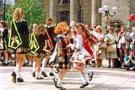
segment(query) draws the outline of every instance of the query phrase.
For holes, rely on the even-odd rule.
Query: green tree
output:
[[[12,19],[13,15],[13,11],[14,12],[16,8],[22,8],[24,12],[24,16],[25,14],[24,18],[28,23],[29,27],[33,24],[35,23],[40,24],[41,23],[45,23],[45,17],[46,19],[45,14],[42,7],[42,3],[41,2],[37,2],[37,0],[21,0],[20,2],[15,4],[16,5],[12,6],[7,10],[6,15],[6,20],[10,26],[11,24]]]

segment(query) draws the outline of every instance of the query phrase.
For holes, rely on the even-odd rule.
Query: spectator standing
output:
[[[132,29],[132,33],[130,33],[130,47],[133,51],[135,54],[135,25]]]
[[[101,26],[97,26],[96,28],[97,32],[97,35],[96,36],[98,40],[97,46],[94,47],[94,48],[96,52],[96,53],[97,66],[98,68],[100,63],[100,68],[102,68],[102,61],[105,57],[105,49],[107,46],[104,38],[105,38],[104,34],[102,32],[102,27]]]
[[[110,45],[115,46],[115,51],[116,49],[116,45],[115,41],[116,41],[115,35],[113,35],[113,30],[114,30],[111,26],[108,30],[108,34],[106,36],[107,42],[107,46],[112,46]],[[111,66],[111,60],[112,62],[112,66],[114,69],[114,61],[116,57],[117,59],[117,53],[115,52],[106,52],[107,58],[108,60],[109,58],[108,62],[109,60],[109,69]]]
[[[124,62],[124,58],[128,55],[127,54],[129,47],[129,43],[130,39],[129,34],[130,33],[126,32],[126,28],[127,27],[123,26],[121,27],[121,31],[118,35],[118,39],[117,39],[119,51],[120,57],[120,62],[122,66]]]

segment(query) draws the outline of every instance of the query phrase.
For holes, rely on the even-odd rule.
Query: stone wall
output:
[[[135,0],[130,0],[130,14],[135,14]],[[130,26],[132,26],[130,27],[135,26],[135,21],[130,21]]]
[[[83,20],[84,24],[87,24],[90,28],[91,24],[91,0],[83,0],[83,7],[82,5],[83,11]]]
[[[107,5],[108,5],[110,9],[110,13],[113,14],[111,8],[115,6],[118,7],[118,11],[114,17],[110,17],[110,20],[116,20],[121,21],[123,25],[124,25],[128,28],[130,28],[130,22],[129,18],[130,14],[130,0],[102,0],[102,6]],[[102,26],[105,27],[106,26],[105,21],[106,23],[106,18],[104,17],[102,17]]]

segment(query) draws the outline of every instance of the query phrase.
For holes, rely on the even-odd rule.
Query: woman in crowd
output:
[[[116,45],[116,39],[114,34],[113,36],[113,30],[114,30],[111,26],[108,30],[108,34],[106,36],[107,44],[108,48],[110,46],[114,47],[114,51],[110,51],[106,50],[107,54],[106,52],[107,57],[105,58],[109,59],[109,69],[111,66],[111,60],[112,62],[112,66],[114,69],[114,62],[115,58],[117,58]]]
[[[20,8],[16,8],[16,9],[13,14],[12,28],[11,29],[9,40],[8,47],[11,48],[11,51],[9,52],[17,54],[16,55],[16,69],[12,72],[11,77],[12,75],[12,80],[15,84],[16,82],[16,77],[18,82],[22,82],[24,81],[21,76],[20,71],[21,73],[21,67],[23,66],[25,58],[25,54],[29,51],[29,32],[27,24],[27,22],[23,19],[24,15],[23,10]]]
[[[6,22],[5,21],[1,21],[0,24],[1,30],[2,28],[1,33],[1,40],[0,45],[1,43],[1,48],[0,49],[3,50],[4,56],[3,61],[4,59],[3,63],[3,67],[4,66],[8,65],[8,55],[7,51],[8,43],[8,27]]]
[[[105,50],[107,46],[105,41],[105,37],[103,33],[102,32],[102,28],[99,24],[96,28],[97,34],[96,36],[98,40],[97,46],[95,47],[96,49],[95,48],[96,53],[97,65],[98,68],[99,66],[99,64],[101,69],[102,67],[102,61],[105,57]]]

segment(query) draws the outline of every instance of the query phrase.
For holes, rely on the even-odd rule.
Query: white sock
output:
[[[87,69],[84,69],[84,73],[86,74],[90,74],[91,76],[92,72],[93,71],[88,71]]]
[[[29,60],[25,59],[25,63],[28,63],[28,61]]]
[[[53,68],[50,68],[50,73],[53,73]]]
[[[40,78],[40,72],[37,72],[36,77],[39,78]]]
[[[17,78],[21,78],[21,75],[19,71],[19,65],[17,65],[15,70],[14,70],[16,74]]]
[[[0,58],[3,59],[3,56]]]
[[[81,73],[81,77],[84,84],[88,82],[86,78],[86,77],[85,73],[83,76]]]
[[[33,72],[36,72],[36,68],[35,65],[36,67],[36,62],[33,62]]]
[[[19,65],[17,65],[14,71],[16,72],[14,73],[18,73],[19,71]]]
[[[55,74],[55,81],[57,81],[59,77],[59,75],[57,74]]]
[[[7,58],[4,62],[6,65],[8,63],[8,59]]]
[[[29,61],[29,65],[32,65],[32,61]]]
[[[20,72],[19,72],[15,75],[17,75],[17,78],[22,78]]]
[[[57,86],[61,87],[62,85],[62,80],[61,80],[58,78]]]
[[[46,58],[44,58],[42,62],[42,66],[41,70],[44,71],[45,71],[45,64]]]

